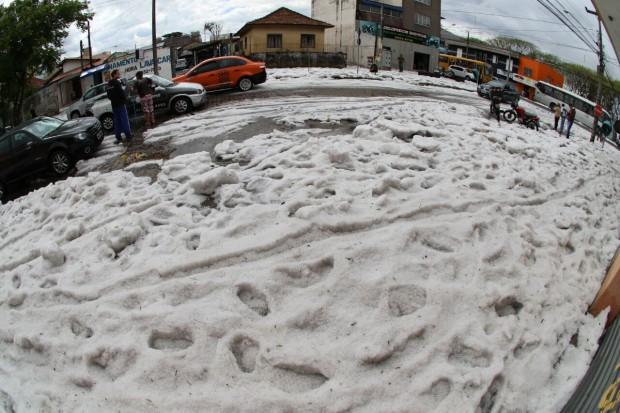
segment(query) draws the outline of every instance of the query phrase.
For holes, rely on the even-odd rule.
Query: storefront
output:
[[[370,66],[375,56],[375,44],[376,46],[376,57],[380,67],[384,69],[397,69],[400,55],[404,60],[403,66],[405,70],[433,71],[438,68],[439,49],[438,51],[439,39],[420,33],[384,25],[381,37],[381,26],[374,22],[364,21],[358,21],[358,62],[362,65]]]

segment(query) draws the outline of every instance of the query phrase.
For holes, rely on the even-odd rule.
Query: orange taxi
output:
[[[248,91],[256,84],[265,83],[267,75],[264,62],[255,62],[240,56],[227,56],[208,59],[198,64],[182,75],[174,78],[174,82],[188,82],[199,83],[208,90],[231,89],[238,88],[242,91]]]

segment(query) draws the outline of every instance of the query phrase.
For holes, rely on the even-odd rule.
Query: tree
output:
[[[499,36],[488,41],[490,45],[524,55],[531,55],[539,52],[538,47],[532,43],[527,41],[515,38],[503,36]]]
[[[206,33],[207,31],[211,34],[210,39],[212,41],[216,40],[220,38],[222,32],[222,28],[223,28],[221,24],[216,22],[208,22],[204,24],[204,29]]]
[[[16,0],[7,6],[0,5],[0,93],[1,115],[5,122],[9,119],[15,124],[20,123],[23,101],[29,91],[31,78],[37,73],[52,70],[58,64],[62,51],[62,44],[68,33],[68,27],[75,22],[80,30],[86,30],[87,20],[93,17],[87,10],[87,4],[78,0]],[[13,108],[10,114],[8,107]]]

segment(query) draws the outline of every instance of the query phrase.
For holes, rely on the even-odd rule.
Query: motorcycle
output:
[[[533,113],[527,112],[523,107],[512,104],[512,109],[507,111],[503,112],[503,117],[506,122],[511,123],[518,119],[519,123],[531,129],[539,130],[540,126],[540,120],[539,116]]]

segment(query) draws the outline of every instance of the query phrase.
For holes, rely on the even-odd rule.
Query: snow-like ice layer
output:
[[[585,314],[620,238],[618,227],[620,180],[617,150],[586,143],[586,133],[577,128],[574,140],[559,139],[550,131],[535,132],[513,124],[498,128],[475,108],[458,104],[393,98],[377,105],[352,133],[326,135],[310,129],[262,134],[239,144],[224,143],[216,151],[236,163],[221,167],[204,152],[161,162],[157,180],[135,176],[128,170],[67,179],[0,207],[0,404],[20,411],[396,412],[559,411],[584,373],[596,347],[603,321]],[[172,122],[153,131],[183,136],[185,124]]]

